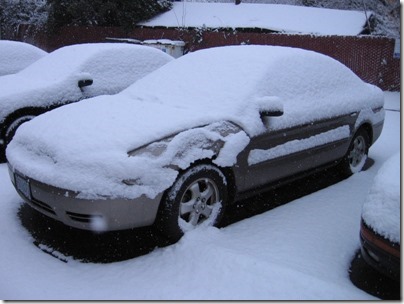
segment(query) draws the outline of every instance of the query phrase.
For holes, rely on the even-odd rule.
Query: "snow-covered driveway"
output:
[[[45,253],[32,243],[34,237],[22,226],[17,214],[22,201],[12,187],[5,164],[0,165],[0,225],[1,229],[0,246],[0,298],[8,300],[24,299],[29,300],[65,300],[82,299],[97,300],[182,299],[197,300],[201,299],[251,300],[256,299],[273,300],[277,299],[322,300],[344,299],[355,300],[374,299],[370,295],[355,287],[349,279],[348,268],[359,245],[359,229],[361,209],[373,178],[384,161],[400,150],[400,112],[387,110],[383,134],[370,151],[370,157],[376,162],[368,170],[331,186],[259,215],[241,221],[221,229],[213,228],[201,228],[186,234],[177,244],[155,250],[150,254],[121,262],[106,264],[83,263],[68,257],[66,264]],[[400,93],[386,93],[386,109],[400,109]]]

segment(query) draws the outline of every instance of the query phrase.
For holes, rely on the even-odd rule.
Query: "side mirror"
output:
[[[273,96],[263,96],[263,97],[256,98],[254,102],[256,103],[259,110],[259,114],[261,118],[262,119],[266,117],[278,117],[283,115],[284,113],[283,108],[283,104],[280,99],[279,97]]]
[[[79,80],[78,82],[78,86],[82,91],[83,89],[83,87],[89,86],[93,84],[93,80],[91,79],[82,79],[84,80]]]
[[[260,111],[260,114],[261,118],[269,116],[272,117],[279,117],[283,115],[284,114],[283,110],[277,109],[273,109],[275,110],[264,110]]]

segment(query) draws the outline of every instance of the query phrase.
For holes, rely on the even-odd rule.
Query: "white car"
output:
[[[364,82],[345,66],[330,57],[306,50],[271,46],[231,46],[202,50],[180,57],[140,80],[121,93],[113,96],[100,96],[83,103],[72,104],[47,113],[21,126],[7,150],[11,179],[19,194],[35,209],[70,226],[101,231],[118,230],[155,224],[169,238],[176,240],[186,231],[200,225],[218,224],[227,204],[326,167],[338,165],[348,174],[358,172],[364,166],[369,148],[381,134],[384,120],[384,96],[380,89]]]
[[[174,58],[155,48],[137,45],[110,43],[96,43],[74,45],[61,48],[47,55],[16,74],[0,77],[0,158],[4,158],[4,150],[13,137],[18,127],[23,123],[45,112],[60,106],[87,98],[105,94],[116,94],[146,75],[172,60]]]
[[[0,76],[17,73],[47,54],[48,53],[39,48],[30,44],[18,41],[0,40]]]

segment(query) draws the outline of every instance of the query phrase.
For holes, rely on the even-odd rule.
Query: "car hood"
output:
[[[63,187],[80,193],[80,197],[91,198],[122,196],[126,198],[133,198],[143,195],[154,197],[173,183],[177,174],[175,170],[169,168],[170,162],[166,156],[162,159],[129,156],[129,152],[166,137],[180,133],[188,134],[181,140],[186,145],[188,139],[200,138],[201,143],[207,137],[209,141],[220,140],[224,142],[229,140],[201,126],[220,121],[225,121],[225,117],[217,112],[191,111],[185,107],[173,107],[148,100],[133,99],[121,94],[109,96],[100,96],[75,104],[70,104],[43,114],[26,123],[19,128],[7,149],[7,157],[10,164],[14,169],[42,182],[58,187]],[[249,141],[248,136],[239,128],[238,136],[231,136],[232,145],[238,145],[240,152]],[[212,152],[206,150],[196,156],[194,151],[187,164],[201,157],[212,157]],[[121,181],[142,179],[141,185],[127,186]],[[177,140],[177,147],[181,145]]]
[[[77,84],[77,77],[67,77],[63,79],[53,80],[44,80],[33,77],[27,77],[19,73],[11,75],[8,75],[0,77],[0,87],[2,88],[0,91],[0,122],[4,120],[8,115],[17,110],[26,107],[49,107],[55,104],[78,100],[82,98],[82,94]]]

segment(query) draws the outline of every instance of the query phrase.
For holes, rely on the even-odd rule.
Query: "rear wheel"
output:
[[[184,233],[197,227],[203,225],[217,225],[222,217],[227,199],[227,182],[225,176],[217,167],[207,164],[201,164],[190,168],[180,175],[174,184],[166,193],[161,204],[159,212],[158,223],[159,230],[172,241],[176,241],[181,238]]]
[[[344,174],[349,175],[359,172],[362,170],[366,162],[370,145],[370,139],[368,134],[365,129],[362,128],[357,131],[352,140],[347,153],[344,158],[342,165],[342,169]]]

